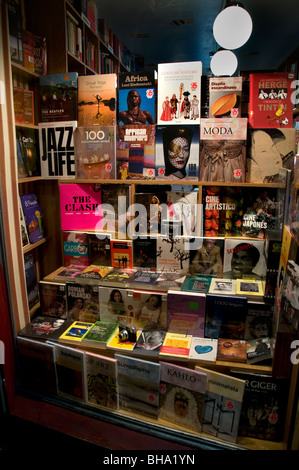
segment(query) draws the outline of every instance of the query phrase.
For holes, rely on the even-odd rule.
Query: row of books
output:
[[[236,442],[239,435],[277,441],[282,439],[285,409],[289,383],[269,376],[232,371],[230,375],[220,374],[197,365],[194,370],[164,361],[158,363],[118,353],[112,358],[75,348],[55,342],[43,342],[33,341],[27,338],[18,337],[18,347],[20,359],[21,383],[24,388],[52,395],[57,395],[96,408],[105,408],[111,410],[123,410],[171,424],[179,425],[188,431],[199,433],[203,431],[229,442]],[[255,424],[248,418],[253,412],[257,417]],[[259,409],[266,410],[260,418],[258,414]]]

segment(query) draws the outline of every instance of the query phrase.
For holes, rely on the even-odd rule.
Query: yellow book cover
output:
[[[136,342],[140,336],[140,332],[136,332],[136,340],[135,342],[129,341],[120,341],[119,336],[119,329],[117,329],[114,334],[110,340],[107,344],[107,348],[116,349],[120,351],[122,350],[131,351],[134,349]]]
[[[160,353],[160,355],[165,356],[185,357],[188,358],[191,346],[192,336],[188,336],[183,334],[179,334],[173,333],[168,332],[165,337]]]
[[[66,331],[60,336],[58,340],[59,342],[63,342],[80,343],[83,337],[89,330],[93,325],[93,323],[84,322],[80,321],[74,321]]]
[[[262,298],[264,295],[264,287],[263,282],[258,280],[242,279],[237,279],[236,282],[236,294],[239,295],[248,296],[246,297]]]

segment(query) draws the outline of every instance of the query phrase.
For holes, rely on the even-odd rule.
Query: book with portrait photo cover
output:
[[[209,292],[209,293],[214,294],[228,295],[232,295],[236,293],[236,280],[229,279],[213,278],[212,277]]]
[[[263,239],[255,239],[233,238],[225,237],[223,265],[223,278],[228,279],[246,279],[265,280],[267,269],[267,263],[268,241]]]
[[[262,300],[264,295],[264,281],[245,279],[237,279],[236,282],[236,294],[239,295],[247,296],[247,298],[253,298],[257,300],[258,299]]]

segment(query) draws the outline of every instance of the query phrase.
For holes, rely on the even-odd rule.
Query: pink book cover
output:
[[[59,185],[60,191],[61,229],[64,230],[101,230],[102,226],[101,193],[101,189],[100,185],[82,183],[84,184],[63,184]]]

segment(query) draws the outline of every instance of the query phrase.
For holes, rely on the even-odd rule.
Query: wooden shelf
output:
[[[32,78],[38,78],[39,76],[39,74],[29,70],[23,66],[12,61],[11,62],[12,70],[22,76],[27,78],[27,79],[31,77]]]
[[[27,246],[23,248],[23,253],[26,253],[34,250],[46,242],[48,240],[45,238],[33,244],[27,245]]]

